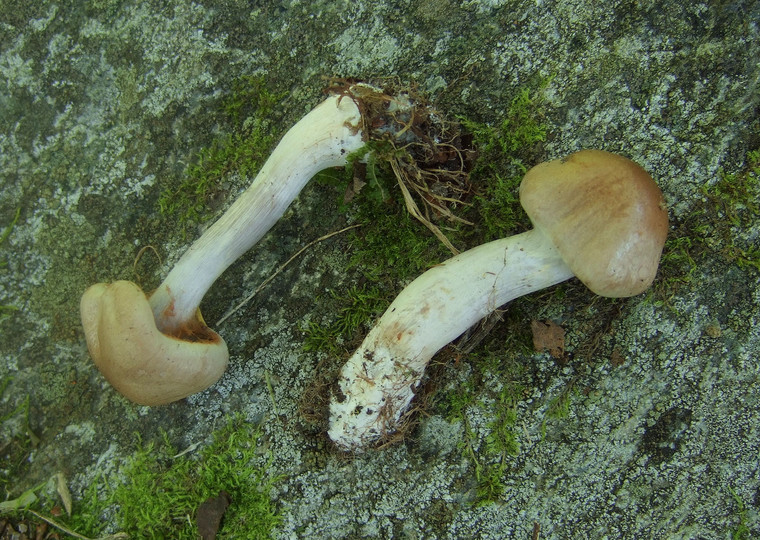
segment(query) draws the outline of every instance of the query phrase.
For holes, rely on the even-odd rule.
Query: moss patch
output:
[[[220,430],[214,433],[213,442],[195,456],[178,454],[165,436],[160,444],[140,444],[136,452],[123,464],[118,478],[102,479],[91,484],[77,510],[68,523],[74,530],[87,535],[96,536],[102,534],[104,529],[103,512],[114,511],[117,528],[135,538],[156,538],[195,539],[199,534],[196,519],[199,507],[208,499],[224,492],[229,496],[230,503],[224,514],[217,538],[239,538],[240,531],[245,531],[248,538],[269,538],[281,519],[270,497],[270,491],[279,479],[265,466],[258,466],[261,452],[258,430],[238,417],[234,417]]]
[[[326,300],[335,306],[333,312],[338,314],[330,324],[324,324],[311,321],[304,329],[306,336],[304,342],[304,350],[309,351],[322,351],[336,353],[340,350],[338,344],[347,342],[352,340],[359,329],[370,319],[380,315],[389,304],[386,296],[377,286],[354,286],[349,289],[344,296],[334,292],[330,294],[331,298]]]
[[[244,178],[253,178],[273,147],[272,122],[275,106],[283,96],[272,91],[261,77],[248,76],[235,81],[229,94],[222,102],[223,119],[231,126],[231,131],[214,140],[210,146],[200,151],[185,171],[184,178],[179,185],[165,189],[159,197],[159,210],[163,214],[176,216],[182,224],[195,223],[210,218],[213,200],[219,196],[223,186],[222,181],[232,175],[238,175]]]
[[[469,360],[472,371],[464,383],[444,392],[436,400],[436,408],[444,414],[450,422],[463,422],[464,436],[460,444],[463,457],[470,462],[476,480],[475,503],[485,504],[499,500],[504,490],[503,479],[509,466],[508,458],[519,454],[520,445],[517,427],[518,415],[517,405],[523,399],[527,388],[525,376],[527,372],[524,363],[517,358],[511,361],[504,360],[501,341],[493,338],[486,346],[471,354]]]
[[[482,240],[488,241],[504,237],[529,228],[531,224],[519,203],[518,189],[523,176],[527,169],[539,160],[542,149],[541,143],[545,141],[548,129],[543,117],[542,104],[536,94],[529,89],[523,87],[511,101],[503,120],[494,126],[462,119],[463,126],[472,133],[479,156],[471,175],[477,190],[474,209]]]
[[[17,208],[14,217],[8,225],[4,229],[0,236],[0,249],[2,249],[5,243],[12,232],[20,217],[20,208]],[[10,304],[6,304],[4,299],[0,298],[0,321],[10,316],[10,314],[18,309],[17,306]],[[3,259],[0,259],[0,270],[4,270],[8,264],[7,260]]]
[[[716,179],[705,182],[700,189],[703,196],[686,216],[674,223],[673,232],[666,242],[660,267],[660,277],[650,294],[658,303],[668,304],[681,288],[690,285],[695,277],[697,268],[709,260],[718,260],[754,274],[760,271],[760,250],[757,238],[749,235],[760,209],[760,149],[747,153],[745,165],[740,171],[729,173],[722,170]]]
[[[474,196],[470,204],[460,204],[458,214],[473,224],[444,222],[439,225],[455,246],[466,249],[493,239],[510,235],[531,225],[519,206],[518,191],[520,180],[528,167],[537,161],[548,129],[542,111],[543,105],[532,90],[523,89],[513,98],[503,120],[494,126],[460,118],[464,138],[472,138],[477,156],[469,173]],[[359,270],[362,278],[379,285],[392,298],[408,282],[432,266],[449,257],[450,253],[418,222],[409,215],[392,170],[382,159],[383,152],[379,151],[380,159],[370,159],[363,177],[367,183],[355,194],[351,187],[355,172],[349,167],[345,173],[327,172],[319,176],[320,182],[336,186],[341,200],[347,191],[355,195],[349,203],[343,202],[342,206],[350,220],[364,224],[353,235],[350,267]]]

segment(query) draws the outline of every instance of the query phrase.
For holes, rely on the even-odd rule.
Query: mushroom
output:
[[[227,346],[221,337],[206,326],[199,315],[192,320],[193,334],[180,337],[161,333],[158,328],[147,298],[138,285],[128,281],[117,281],[110,284],[99,283],[88,288],[82,298],[80,309],[89,351],[98,368],[117,391],[139,404],[154,405],[169,403],[205,389],[219,379],[226,368],[228,357]]]
[[[172,402],[204,389],[216,382],[225,370],[228,360],[228,350],[222,338],[206,326],[199,313],[199,305],[205,293],[228,266],[257,242],[283,214],[310,178],[323,169],[345,165],[349,154],[364,146],[366,120],[360,111],[361,97],[383,95],[369,85],[353,85],[338,95],[332,95],[306,115],[287,132],[251,184],[222,216],[195,241],[149,298],[134,283],[121,281],[110,284],[99,283],[86,290],[80,302],[80,312],[89,351],[96,365],[110,383],[127,398],[139,404],[156,405]],[[403,109],[409,102],[395,100],[395,107]]]
[[[400,293],[340,371],[339,390],[331,399],[329,436],[340,449],[356,452],[394,432],[404,420],[428,362],[434,354],[488,314],[517,297],[577,277],[596,294],[608,297],[626,297],[642,293],[653,282],[668,229],[667,209],[659,187],[639,165],[621,156],[598,150],[582,150],[563,159],[539,164],[526,173],[520,187],[520,200],[535,229],[470,249],[424,272]]]

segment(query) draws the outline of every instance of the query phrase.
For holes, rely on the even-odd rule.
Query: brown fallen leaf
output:
[[[199,532],[203,540],[214,540],[218,531],[224,514],[231,501],[230,495],[226,491],[222,490],[216,497],[210,497],[199,506],[197,514],[197,523]]]
[[[613,367],[619,367],[625,363],[625,359],[617,348],[614,348],[611,354],[610,362]]]
[[[347,186],[344,196],[343,204],[347,204],[352,201],[357,194],[359,194],[362,189],[366,184],[365,180],[366,176],[366,163],[356,162],[354,164],[354,175],[352,183]]]
[[[533,340],[535,350],[539,352],[548,351],[553,358],[560,359],[564,358],[565,344],[565,332],[563,328],[550,320],[544,321],[532,320],[531,325]]]

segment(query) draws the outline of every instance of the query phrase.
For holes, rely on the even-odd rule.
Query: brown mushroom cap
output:
[[[96,365],[110,383],[127,398],[142,405],[158,405],[173,402],[203,390],[218,380],[226,369],[228,358],[227,346],[221,337],[199,321],[190,340],[165,335],[157,329],[152,310],[144,293],[136,284],[128,281],[118,281],[111,284],[100,283],[89,287],[82,297],[80,307],[81,316],[89,351]]]
[[[667,210],[661,191],[647,172],[637,164],[622,156],[599,150],[583,150],[561,159],[539,164],[527,172],[520,187],[520,201],[535,227],[552,239],[560,254],[578,278],[596,294],[608,297],[633,296],[646,290],[654,280],[668,230]]]

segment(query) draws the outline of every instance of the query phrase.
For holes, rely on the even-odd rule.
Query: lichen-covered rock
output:
[[[749,203],[759,204],[756,184],[744,193],[708,190],[725,174],[743,174],[748,152],[760,148],[760,5],[756,2],[644,2],[572,0],[283,1],[279,2],[188,1],[0,2],[0,444],[0,482],[13,497],[63,471],[78,508],[86,486],[111,473],[134,449],[136,431],[144,441],[159,441],[162,428],[179,451],[208,440],[230,412],[240,411],[252,422],[262,421],[262,462],[282,476],[273,492],[283,538],[526,538],[539,529],[541,538],[714,538],[736,532],[760,537],[760,363],[760,285],[751,247],[758,237],[757,215],[742,214]],[[649,171],[664,191],[674,223],[661,278],[665,294],[607,304],[594,303],[572,288],[563,300],[498,324],[500,340],[534,319],[551,319],[565,326],[567,362],[523,352],[524,372],[505,374],[485,351],[452,360],[432,374],[426,413],[400,443],[347,460],[328,445],[319,421],[312,422],[304,409],[324,410],[316,399],[305,404],[318,382],[326,386],[324,354],[304,351],[302,327],[331,320],[323,302],[357,281],[348,271],[352,246],[343,235],[318,244],[219,329],[231,350],[231,367],[216,386],[186,401],[160,408],[135,407],[118,396],[97,373],[88,356],[77,312],[80,295],[91,282],[136,279],[147,291],[156,285],[208,221],[184,223],[158,206],[159,195],[178,186],[199,152],[232,133],[250,133],[259,121],[277,138],[320,99],[326,76],[363,78],[385,76],[416,83],[446,113],[496,125],[520,88],[531,87],[541,99],[550,134],[540,157],[551,158],[592,146],[626,155]],[[208,293],[202,312],[215,322],[305,243],[346,225],[333,190],[308,188],[282,221]],[[235,118],[228,97],[238,80],[251,75],[262,76],[278,98],[266,118]],[[205,200],[207,221],[220,213],[250,179],[231,173],[220,178]],[[104,514],[110,531],[119,529],[112,512]]]

